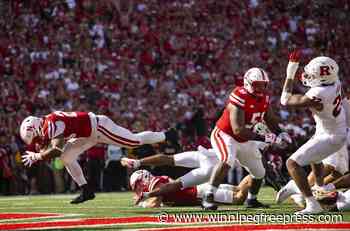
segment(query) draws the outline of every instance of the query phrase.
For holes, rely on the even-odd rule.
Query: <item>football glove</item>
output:
[[[40,160],[42,160],[42,158],[41,153],[37,153],[29,151],[26,151],[26,154],[22,156],[22,161],[24,165],[25,166],[30,167],[36,162]]]

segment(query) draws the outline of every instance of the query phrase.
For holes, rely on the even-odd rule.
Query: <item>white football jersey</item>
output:
[[[316,133],[340,134],[342,135],[346,134],[346,130],[347,126],[345,113],[342,104],[341,84],[338,80],[335,84],[327,86],[320,86],[311,88],[310,90],[306,92],[306,96],[312,99],[320,101],[323,105],[323,110],[319,111],[313,108],[311,110],[313,114],[313,117],[316,123]]]
[[[348,127],[350,127],[350,99],[348,98],[344,98],[342,103],[344,111],[345,111],[347,126]]]

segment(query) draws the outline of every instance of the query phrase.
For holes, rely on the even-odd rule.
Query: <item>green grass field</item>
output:
[[[143,217],[148,216],[155,217],[161,213],[166,212],[170,214],[189,213],[204,213],[200,207],[165,207],[153,209],[134,207],[132,200],[132,193],[126,192],[124,193],[99,193],[95,199],[79,205],[72,205],[68,202],[76,195],[60,195],[16,196],[0,197],[0,213],[54,213],[65,214],[68,216],[54,218],[55,221],[80,218],[94,218],[117,217],[133,217],[138,216]],[[272,208],[266,209],[252,209],[248,210],[242,206],[220,206],[218,213],[226,214],[228,213],[251,214],[265,213],[268,214],[278,214],[293,213],[297,210],[296,206],[289,202],[281,205],[274,204],[275,192],[270,188],[263,188],[260,196],[260,200],[265,203],[270,204]],[[102,230],[109,229],[113,230],[124,229],[153,228],[170,226],[175,224],[165,224],[157,223],[149,224],[145,223],[116,225],[105,227],[82,228],[76,227],[71,229],[78,230]],[[0,220],[0,231],[1,229],[1,224],[8,224],[28,222],[41,222],[51,220],[46,218],[39,218],[27,220],[13,219]],[[350,212],[343,212],[343,222],[350,222]],[[177,225],[187,225],[185,224],[176,224]],[[57,231],[62,229],[53,229]],[[334,214],[341,214],[339,213],[331,213]]]

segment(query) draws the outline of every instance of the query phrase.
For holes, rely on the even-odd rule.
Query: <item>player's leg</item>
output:
[[[97,128],[98,136],[98,141],[103,143],[112,144],[122,147],[133,148],[137,147],[144,144],[151,144],[161,142],[166,140],[174,139],[173,131],[165,132],[158,132],[146,131],[138,133],[132,133],[131,131],[116,124],[108,117],[103,115],[98,115],[98,124]]]
[[[215,127],[211,134],[211,143],[218,157],[219,161],[213,169],[210,179],[207,192],[206,192],[202,201],[202,206],[204,209],[213,210],[217,209],[217,206],[214,201],[214,194],[217,189],[218,185],[222,182],[228,171],[235,163],[236,155],[237,150],[235,148],[238,144],[233,138],[221,131]]]
[[[237,154],[237,159],[242,166],[249,172],[252,178],[252,183],[248,193],[247,202],[247,207],[251,208],[262,207],[269,207],[261,203],[257,200],[257,196],[259,192],[261,186],[266,172],[262,162],[262,157],[259,148],[261,142],[252,141],[248,141],[240,146],[240,148]]]
[[[288,171],[291,176],[305,198],[306,202],[306,208],[300,212],[303,213],[318,213],[322,211],[322,209],[320,205],[313,196],[304,170],[303,171],[303,167],[308,165],[312,163],[319,163],[328,156],[340,149],[343,143],[344,142],[335,142],[330,136],[326,135],[321,135],[316,138],[315,139],[316,135],[312,138],[295,152],[287,161],[287,165]]]
[[[77,161],[78,156],[82,153],[95,145],[96,143],[95,139],[91,138],[80,138],[76,139],[72,139],[67,142],[64,148],[63,152],[60,157],[67,171],[71,176],[73,180],[77,183],[82,190],[81,194],[70,202],[74,204],[77,203],[81,203],[87,200],[93,199],[95,197],[94,193],[89,187],[82,170],[81,167]]]
[[[253,184],[253,179],[251,175],[247,175],[247,176],[243,178],[239,185],[237,186],[235,190],[234,195],[233,203],[238,205],[242,204],[246,201],[250,187],[251,188]]]

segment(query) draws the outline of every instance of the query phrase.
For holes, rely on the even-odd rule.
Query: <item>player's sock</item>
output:
[[[65,164],[65,167],[68,172],[71,176],[74,181],[80,186],[87,184],[87,182],[84,176],[81,168],[78,162],[76,161],[74,161],[68,164]]]
[[[164,132],[157,132],[145,131],[143,132],[137,133],[136,135],[139,139],[142,144],[151,144],[158,143],[164,141],[166,137]]]
[[[294,180],[290,180],[287,184],[286,186],[291,193],[292,194],[297,194],[301,193],[300,189],[299,189]]]
[[[341,211],[349,211],[350,209],[350,190],[349,190],[345,192],[338,192],[336,204],[338,210]]]

